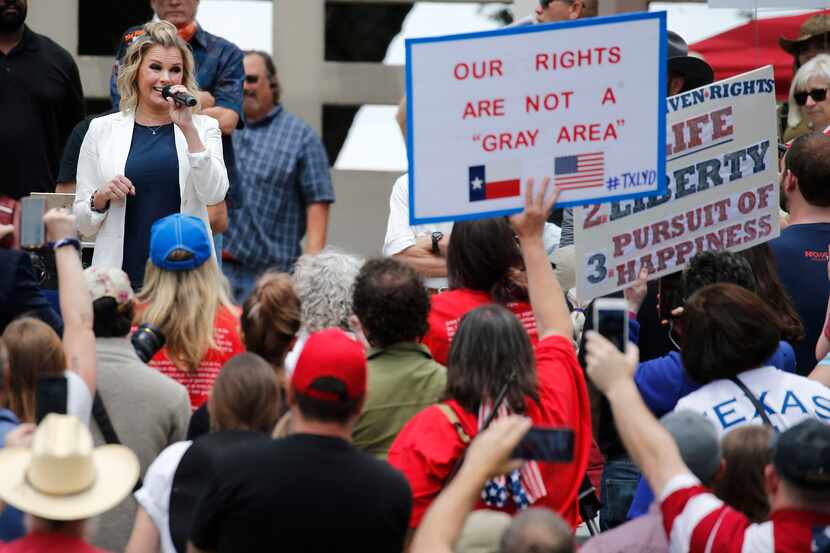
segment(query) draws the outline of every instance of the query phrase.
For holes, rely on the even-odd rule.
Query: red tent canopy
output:
[[[689,50],[701,54],[714,70],[716,80],[720,80],[770,64],[774,66],[777,96],[779,100],[786,100],[793,75],[793,57],[780,48],[778,40],[782,35],[792,39],[799,35],[799,28],[805,20],[819,12],[813,12],[794,16],[778,17],[755,20],[699,42],[690,45]]]

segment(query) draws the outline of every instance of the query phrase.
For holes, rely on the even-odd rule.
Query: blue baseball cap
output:
[[[152,225],[150,247],[150,258],[157,267],[169,271],[187,271],[197,268],[210,258],[212,254],[211,239],[204,222],[199,218],[191,215],[173,214],[158,220]],[[171,254],[179,249],[190,254],[186,259],[178,260],[170,259]]]

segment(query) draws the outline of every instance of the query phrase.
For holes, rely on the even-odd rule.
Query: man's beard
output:
[[[24,23],[26,18],[27,12],[27,6],[13,3],[0,5],[0,14],[10,5],[15,5],[19,8],[19,12],[7,14],[8,15],[0,15],[0,34],[13,34],[20,30]]]

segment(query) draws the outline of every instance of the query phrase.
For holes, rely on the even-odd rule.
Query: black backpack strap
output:
[[[769,418],[764,407],[759,400],[741,380],[736,376],[734,376],[729,379],[742,390],[745,395],[752,403],[765,425],[768,426],[777,432],[777,430]]]
[[[113,426],[109,415],[105,405],[98,391],[96,391],[93,400],[92,411],[92,415],[107,445],[108,444],[123,445],[118,436]],[[133,490],[134,493],[143,486],[143,480],[139,477]]]

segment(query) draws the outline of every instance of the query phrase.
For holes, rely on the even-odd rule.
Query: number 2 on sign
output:
[[[605,280],[607,276],[606,261],[606,256],[602,253],[597,253],[588,258],[587,263],[588,267],[592,269],[595,272],[586,276],[589,283],[594,284],[598,284]]]

